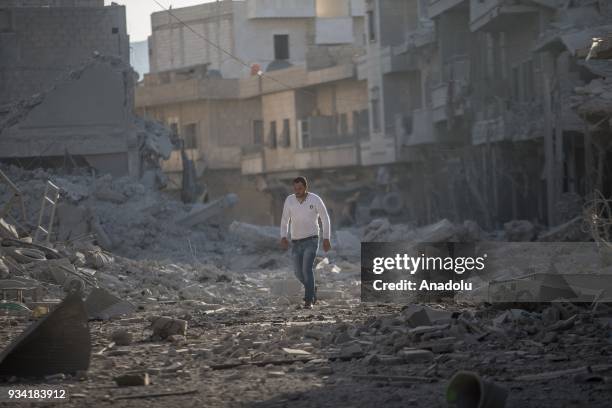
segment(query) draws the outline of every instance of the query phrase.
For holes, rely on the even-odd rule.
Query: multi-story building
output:
[[[252,221],[271,222],[280,216],[279,209],[289,184],[280,184],[305,171],[324,171],[357,166],[361,163],[358,138],[368,136],[367,93],[365,81],[356,79],[355,58],[364,52],[363,2],[358,0],[322,1],[316,0],[278,2],[266,0],[225,1],[152,14],[153,31],[150,41],[151,72],[136,91],[137,109],[174,127],[187,148],[187,153],[195,162],[212,196],[232,191],[239,193],[241,201],[229,215]],[[179,188],[182,166],[178,150],[163,166]]]
[[[404,206],[403,213],[418,222],[431,222],[443,217],[455,220],[473,218],[487,228],[499,228],[503,222],[518,218],[551,225],[564,221],[571,212],[566,204],[596,188],[605,190],[608,124],[604,101],[576,108],[576,99],[592,92],[607,97],[600,78],[610,77],[609,60],[585,59],[595,38],[609,42],[611,5],[604,1],[575,1],[565,6],[553,0],[431,0],[295,1],[250,0],[221,2],[173,12],[192,22],[208,41],[195,37],[165,14],[153,15],[152,58],[159,58],[137,94],[138,107],[172,124],[190,141],[192,158],[200,159],[213,185],[221,168],[232,173],[232,188],[243,183],[271,193],[251,212],[253,219],[266,223],[278,218],[288,179],[300,173],[309,175],[330,198],[332,210],[340,211],[343,199],[360,190],[362,205],[379,208],[381,193],[393,191]],[[178,173],[180,162],[177,154],[169,164]],[[198,40],[201,47],[198,52],[189,51]]]

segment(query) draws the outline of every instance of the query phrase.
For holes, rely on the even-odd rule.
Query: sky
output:
[[[126,6],[126,13],[128,33],[130,37],[130,42],[134,42],[145,41],[151,32],[150,16],[153,12],[162,11],[162,8],[152,0],[105,0],[105,5],[109,5],[113,2]],[[177,8],[195,5],[209,2],[214,0],[156,0],[166,8],[172,7]]]

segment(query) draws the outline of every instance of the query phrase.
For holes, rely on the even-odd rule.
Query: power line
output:
[[[220,51],[247,68],[252,69],[251,65],[234,54],[215,43],[196,31],[192,27],[177,16],[168,8],[164,7],[158,0],[153,0],[156,4],[183,26],[210,45]],[[266,75],[260,70],[257,75],[263,79],[267,79],[276,83],[288,90],[292,90],[296,92],[300,92],[316,98],[316,94],[312,92],[293,87],[274,77]],[[363,102],[363,100],[359,99],[336,98],[337,101]]]

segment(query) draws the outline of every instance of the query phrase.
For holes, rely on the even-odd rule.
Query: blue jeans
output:
[[[296,277],[303,285],[305,289],[305,296],[303,300],[313,302],[315,298],[315,287],[314,264],[315,257],[317,252],[319,243],[317,235],[316,236],[302,240],[294,241],[292,244],[292,253],[294,265],[294,272]]]

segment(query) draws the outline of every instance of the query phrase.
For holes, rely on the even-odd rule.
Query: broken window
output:
[[[0,32],[12,32],[13,30],[12,18],[12,14],[11,10],[1,9],[0,10]]]
[[[376,35],[375,22],[374,18],[375,18],[373,10],[369,10],[368,12],[367,10],[368,33],[368,37],[370,42],[372,42],[376,41]]]
[[[289,35],[284,34],[282,35],[274,35],[274,50],[275,60],[289,60]]]
[[[182,138],[184,142],[185,149],[193,149],[197,148],[197,124],[191,123],[183,126]]]
[[[284,119],[283,122],[283,126],[281,140],[281,146],[284,147],[289,147],[290,145],[290,120],[288,119]]]
[[[263,121],[261,120],[254,120],[253,123],[253,144],[256,145],[262,145],[264,142],[264,130]]]
[[[268,142],[268,147],[274,149],[277,147],[277,134],[276,121],[271,121],[270,124],[270,128]]]

